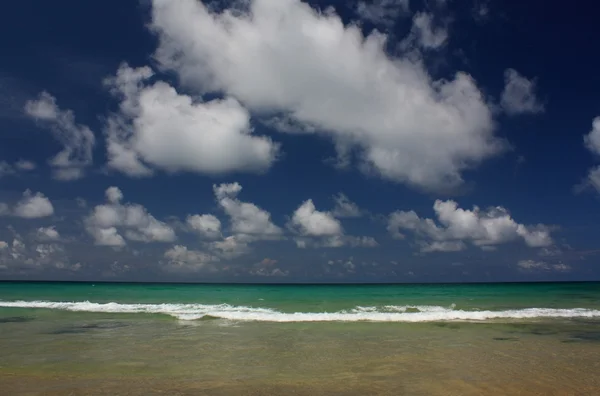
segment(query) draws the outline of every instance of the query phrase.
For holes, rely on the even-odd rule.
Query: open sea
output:
[[[600,283],[433,284],[429,285],[230,285],[27,282],[0,282],[0,395],[418,395],[600,395]]]

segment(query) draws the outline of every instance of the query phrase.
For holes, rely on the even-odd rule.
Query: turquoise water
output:
[[[228,285],[182,284],[84,283],[28,283],[9,282],[0,284],[0,314],[10,308],[29,309],[46,309],[82,312],[165,314],[186,320],[195,320],[210,317],[237,320],[262,321],[416,321],[520,319],[586,317],[591,318],[600,317],[600,283],[525,283],[503,284],[441,284],[419,285]]]

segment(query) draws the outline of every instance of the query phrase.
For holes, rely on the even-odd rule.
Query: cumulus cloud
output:
[[[41,92],[36,100],[26,101],[25,108],[26,114],[51,130],[55,139],[62,144],[63,149],[48,162],[53,168],[54,177],[59,180],[74,180],[83,177],[85,168],[93,163],[92,151],[95,144],[95,137],[92,131],[85,125],[79,125],[75,123],[75,116],[71,110],[62,110],[57,106],[55,97],[46,92]]]
[[[455,187],[463,182],[462,172],[501,152],[506,145],[493,134],[494,124],[491,111],[473,79],[466,73],[458,72],[449,80],[433,81],[421,61],[408,57],[387,55],[384,48],[387,37],[377,31],[364,38],[359,27],[351,24],[346,27],[335,12],[319,13],[300,0],[250,0],[246,9],[233,12],[211,10],[197,0],[154,0],[150,26],[160,39],[155,58],[163,69],[175,71],[186,88],[199,94],[214,93],[236,98],[253,112],[266,116],[282,116],[332,139],[340,157],[355,160],[364,172],[429,190],[441,190]],[[434,31],[432,36],[421,32],[423,42],[431,48],[442,41]],[[194,158],[202,157],[194,149]]]
[[[416,45],[424,49],[429,50],[437,49],[443,46],[448,41],[448,32],[445,26],[434,26],[433,15],[425,12],[419,12],[414,15],[413,20],[413,24],[409,36],[404,40],[403,45],[406,48]]]
[[[26,190],[23,194],[22,198],[16,204],[12,212],[14,216],[30,219],[40,218],[50,216],[54,213],[54,207],[49,199],[41,193],[33,193],[29,190]]]
[[[373,237],[357,237],[345,235],[340,221],[334,217],[333,213],[317,210],[312,200],[308,199],[299,206],[294,212],[287,226],[296,236],[295,240],[298,247],[304,248],[309,246],[316,247],[341,247],[347,245],[358,247],[374,247],[379,245]]]
[[[501,107],[508,115],[515,115],[529,113],[539,113],[544,111],[544,106],[536,96],[536,84],[535,80],[530,80],[523,76],[513,69],[507,69],[504,74],[505,84],[501,97]]]
[[[182,245],[176,245],[164,252],[163,268],[169,271],[176,272],[194,272],[203,269],[208,265],[218,261],[218,258],[204,252],[196,250],[191,250]]]
[[[86,229],[90,235],[94,238],[95,244],[103,246],[121,247],[126,245],[125,239],[119,234],[116,227],[112,227],[102,228],[92,224],[86,225]]]
[[[106,84],[121,101],[120,111],[109,118],[105,131],[107,138],[108,166],[133,177],[150,176],[154,167],[169,172],[187,171],[208,174],[221,174],[234,171],[247,172],[260,172],[269,168],[277,156],[278,146],[267,137],[253,135],[248,111],[235,99],[230,97],[205,101],[179,93],[170,85],[160,80],[150,85],[146,81],[154,75],[150,67],[132,68],[123,63],[119,68],[115,77],[106,80]]]
[[[600,117],[595,117],[592,123],[592,130],[588,134],[584,136],[584,144],[587,149],[595,155],[600,157]],[[592,186],[596,191],[600,192],[600,166],[597,166],[590,169],[586,178],[583,183],[584,184],[578,187],[585,187]]]
[[[574,192],[578,193],[587,189],[591,187],[595,189],[598,192],[600,192],[600,165],[593,167],[589,169],[588,173],[582,182],[574,186]]]
[[[435,220],[427,218],[421,218],[413,211],[395,211],[388,217],[388,230],[392,236],[398,239],[402,239],[406,236],[401,232],[409,231],[418,237],[422,252],[443,251],[458,251],[466,248],[465,241],[480,247],[492,246],[522,239],[529,247],[544,247],[552,244],[549,227],[542,225],[528,226],[517,223],[503,206],[493,207],[483,211],[476,206],[471,210],[460,209],[455,201],[450,200],[446,201],[436,200],[433,207],[439,224]]]
[[[230,218],[230,230],[238,240],[252,241],[259,240],[273,240],[280,239],[283,235],[282,229],[272,223],[270,213],[252,203],[243,202],[236,197],[242,190],[241,184],[237,183],[214,185],[213,188],[216,199],[219,205]]]
[[[592,130],[588,134],[584,136],[584,143],[586,148],[591,152],[596,155],[600,156],[600,117],[595,117],[592,123]]]
[[[56,241],[60,240],[60,235],[55,226],[52,226],[48,227],[41,227],[36,230],[36,235],[38,240],[43,241]]]
[[[333,216],[340,218],[349,218],[358,217],[362,216],[362,212],[356,203],[352,202],[345,194],[339,193],[333,197],[335,204],[334,208],[332,212]]]
[[[236,182],[232,183],[226,183],[218,185],[213,185],[213,191],[217,200],[223,199],[229,197],[234,197],[242,191],[242,187],[239,183]]]
[[[340,221],[335,218],[332,213],[319,211],[318,212],[311,198],[302,203],[293,214],[289,225],[302,236],[317,236],[315,237],[340,235],[344,232]]]
[[[84,220],[86,230],[93,238],[97,245],[120,247],[126,245],[125,239],[140,242],[171,242],[175,240],[176,236],[173,228],[153,216],[140,204],[122,203],[123,195],[120,189],[116,187],[109,187],[105,193],[108,203],[96,206]]]
[[[214,252],[216,255],[225,259],[231,259],[239,257],[246,254],[250,252],[250,248],[247,240],[243,239],[236,235],[231,235],[221,240],[212,242],[208,246],[210,251]]]
[[[195,232],[201,236],[208,239],[217,239],[221,237],[221,223],[219,219],[212,215],[208,214],[202,215],[191,215],[187,217],[186,222],[189,227]]]
[[[117,187],[111,186],[105,191],[105,195],[108,202],[111,203],[116,204],[120,202],[123,198],[123,195],[121,190]]]
[[[228,227],[224,227],[220,220],[212,214],[200,214],[188,215],[185,222],[187,231],[194,233],[201,237],[201,245],[206,254],[225,260],[230,260],[249,253],[251,249],[251,244],[260,241],[276,241],[284,238],[284,233],[282,229],[273,223],[270,213],[253,203],[241,201],[238,197],[243,188],[238,182],[213,185],[215,200],[228,217]]]
[[[57,243],[46,241],[46,243],[33,242],[25,241],[18,233],[14,233],[12,241],[8,243],[4,241],[0,241],[0,269],[21,273],[34,272],[46,269],[77,271],[82,267],[80,263],[72,263],[63,246]]]
[[[392,25],[395,23],[399,16],[408,14],[410,11],[410,7],[409,0],[371,0],[367,1],[359,1],[356,7],[356,12],[361,19],[377,24],[388,25]]]

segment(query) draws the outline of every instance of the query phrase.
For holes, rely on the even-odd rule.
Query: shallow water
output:
[[[282,323],[270,321],[215,319],[206,316],[199,320],[179,320],[170,315],[139,313],[91,312],[22,308],[1,308],[0,313],[0,390],[6,395],[148,395],[157,394],[180,395],[369,395],[600,395],[600,320],[592,318],[528,318],[478,321],[376,322],[361,321],[303,322]],[[368,306],[403,305],[404,301],[390,300],[388,291],[383,302],[374,297],[366,301]],[[578,308],[595,309],[596,300],[586,306],[562,303],[557,305],[547,304],[547,308]],[[54,301],[86,301],[86,296],[71,294],[69,299],[54,295]],[[188,300],[172,297],[171,303],[214,303],[216,301]],[[273,303],[272,309],[289,312],[283,303]],[[363,302],[357,296],[349,305],[358,306]],[[435,302],[422,298],[422,304],[433,307]],[[121,303],[142,303],[132,299]],[[532,307],[522,301],[520,308]],[[29,297],[22,291],[18,299]],[[330,309],[343,309],[337,304]],[[510,306],[496,309],[515,309]],[[35,294],[30,300],[41,298]]]

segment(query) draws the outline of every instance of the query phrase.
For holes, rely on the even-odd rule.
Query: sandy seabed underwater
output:
[[[600,395],[600,286],[596,284],[485,286],[266,286],[23,284],[0,284],[0,393],[10,395],[475,395]]]

